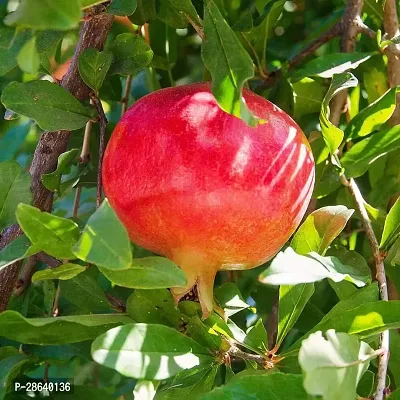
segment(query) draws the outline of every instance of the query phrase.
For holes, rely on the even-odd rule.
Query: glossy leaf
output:
[[[22,202],[29,203],[32,201],[32,195],[30,190],[31,180],[31,176],[26,172],[22,168],[16,161],[9,161],[0,163],[0,232],[2,230],[16,221],[15,213],[18,203]]]
[[[79,0],[57,0],[56,4],[53,0],[22,0],[16,11],[11,13],[6,17],[4,22],[9,25],[16,25],[24,27],[28,27],[37,30],[53,29],[64,30],[68,30],[77,26],[81,17],[80,3]]]
[[[342,142],[344,137],[344,134],[342,130],[331,123],[329,119],[330,111],[329,104],[332,99],[338,93],[351,87],[354,87],[358,85],[357,79],[350,73],[345,73],[333,76],[330,87],[323,101],[320,116],[320,122],[323,136],[330,153],[333,155]]]
[[[136,73],[148,65],[151,61],[153,57],[153,53],[146,41],[140,36],[129,33],[124,33],[119,35],[118,35],[111,45],[110,48],[113,54],[113,61],[109,70],[111,74],[131,75]]]
[[[122,314],[116,314],[102,315],[100,314],[51,317],[43,318],[26,318],[15,311],[5,311],[0,314],[0,336],[13,340],[28,344],[48,345],[74,343],[95,338],[95,337],[116,326],[132,322],[131,318]]]
[[[247,331],[246,336],[243,343],[254,349],[258,349],[262,352],[266,352],[268,349],[268,339],[266,330],[262,319],[259,319],[254,326]]]
[[[136,0],[112,0],[110,5],[107,10],[107,12],[114,15],[123,16],[128,16],[134,13],[136,9],[137,5],[137,4]]]
[[[399,237],[400,233],[400,198],[398,198],[395,203],[390,210],[386,218],[383,232],[381,240],[380,247],[384,249],[388,249],[395,241]]]
[[[360,53],[355,52],[351,53],[337,53],[329,54],[313,59],[305,64],[291,76],[292,82],[296,82],[306,77],[317,76],[324,78],[332,78],[334,74],[340,74],[351,69],[356,69],[361,64],[369,59],[374,53]]]
[[[65,89],[57,85],[44,80],[38,80],[23,83],[11,82],[4,90],[2,94],[1,100],[5,107],[15,112],[26,116],[35,120],[42,129],[51,131],[64,130],[71,130],[78,129],[84,126],[88,120],[94,117],[94,110],[84,106],[73,96]]]
[[[283,400],[293,399],[302,400],[307,400],[308,396],[303,387],[301,375],[286,374],[280,373],[269,373],[265,371],[256,371],[252,374],[248,374],[238,375],[229,380],[228,384],[214,389],[209,393],[202,397],[202,400],[230,400],[247,399],[250,392],[253,400],[262,400],[266,399]]]
[[[217,300],[219,304],[224,310],[226,316],[229,317],[244,309],[246,309],[250,307],[244,300],[238,288],[234,283],[229,282],[225,283],[214,290],[214,295]]]
[[[315,290],[314,284],[300,284],[298,285],[282,285],[279,289],[279,307],[278,330],[276,342],[277,347],[281,344],[283,340],[292,328],[298,319]]]
[[[37,208],[24,204],[19,204],[17,208],[16,214],[18,222],[26,235],[34,245],[52,256],[62,259],[75,259],[72,248],[79,238],[79,229],[77,224],[71,220],[59,217],[55,215],[46,212],[42,212]]]
[[[41,250],[41,249],[35,246],[31,246],[31,243],[25,235],[22,235],[14,240],[0,251],[0,270],[17,261],[28,257],[35,254]]]
[[[195,315],[190,318],[186,326],[187,334],[193,339],[200,344],[209,349],[217,351],[222,348],[222,336],[226,336],[222,332],[218,330],[218,325],[208,324],[202,321],[198,315]]]
[[[318,113],[320,110],[322,101],[325,95],[326,91],[326,87],[319,82],[309,78],[304,78],[292,84],[294,100],[294,117],[297,119],[309,114],[314,113]]]
[[[56,170],[50,173],[42,175],[42,182],[45,187],[50,190],[60,194],[64,191],[61,189],[62,179],[62,175],[70,172],[70,168],[72,163],[76,161],[79,153],[79,149],[73,149],[61,154],[58,158],[58,161]]]
[[[205,65],[212,75],[212,92],[221,108],[225,111],[242,119],[248,124],[254,125],[254,119],[244,102],[242,98],[242,89],[245,82],[254,75],[253,67],[253,63],[249,55],[243,47],[235,34],[231,29],[213,0],[206,0],[204,7],[204,33],[205,37],[202,46],[202,58]]]
[[[140,289],[159,289],[182,286],[185,286],[187,280],[183,271],[171,261],[163,257],[148,257],[144,258],[135,258],[128,269],[118,270],[107,269],[103,267],[99,267],[102,273],[113,283],[119,286]]]
[[[43,280],[55,279],[64,280],[72,279],[73,278],[87,269],[78,264],[67,263],[55,268],[51,268],[35,272],[32,278],[32,282],[37,282]]]
[[[321,331],[312,334],[307,339],[303,341],[299,354],[299,362],[302,368],[304,376],[304,387],[309,394],[316,396],[322,396],[324,400],[333,400],[339,398],[345,400],[354,400],[357,396],[356,389],[359,381],[368,368],[371,359],[376,358],[376,353],[367,343],[360,341],[354,336],[343,333],[337,333],[333,330],[328,330],[325,334],[326,338],[323,336]]]
[[[23,71],[28,73],[35,74],[39,70],[40,64],[40,60],[39,55],[36,49],[36,38],[32,37],[29,41],[27,41],[20,51],[18,55],[17,60],[19,66]]]
[[[70,302],[81,309],[85,312],[89,312],[98,313],[102,312],[106,313],[111,311],[111,307],[107,298],[103,290],[92,276],[91,277],[89,271],[85,271],[71,279],[59,281],[60,291],[65,298]]]
[[[83,81],[91,88],[97,92],[99,91],[104,81],[106,75],[111,65],[113,57],[111,52],[106,50],[101,52],[93,48],[89,48],[83,51],[79,57],[79,64],[78,62],[79,72]],[[115,4],[113,1],[111,5]]]
[[[198,15],[196,10],[193,5],[191,0],[160,0],[157,12],[157,17],[168,25],[175,28],[184,28],[189,22],[188,18],[195,22],[198,26],[202,26],[202,22]]]
[[[156,5],[155,0],[137,0],[137,7],[135,12],[130,16],[130,20],[134,23],[138,25],[142,25],[148,22],[156,19]]]
[[[23,47],[31,37],[31,32],[27,30],[23,30],[18,32],[16,30],[15,35],[10,43],[10,45],[5,48],[1,48],[2,54],[0,58],[0,76],[4,75],[11,70],[16,67],[18,63],[17,61],[17,57]]]
[[[392,265],[396,265],[396,264],[400,265],[400,237],[399,237],[390,248],[387,255],[386,260],[386,261]]]
[[[349,151],[347,151],[341,159],[341,163],[348,178],[361,176],[367,171],[371,163],[372,163],[380,157],[392,151],[394,151],[400,148],[400,126],[398,125],[393,127],[384,129],[362,140],[351,147]]]
[[[344,228],[354,211],[342,205],[332,206],[323,207],[311,213],[306,219],[297,231],[291,242],[291,246],[298,254],[303,255],[313,251],[317,252],[319,254],[324,255],[328,247],[331,243],[340,233]]]
[[[0,398],[3,399],[7,392],[14,392],[14,380],[22,373],[28,370],[33,368],[35,364],[33,360],[28,357],[24,354],[19,354],[17,350],[13,348],[10,348],[16,351],[7,356],[1,357],[0,362]]]
[[[159,390],[153,400],[182,400],[195,399],[199,398],[204,394],[208,392],[212,389],[218,370],[218,366],[214,366],[205,368],[201,367],[193,368],[192,369],[183,371],[175,376],[170,386],[163,390]]]
[[[371,277],[369,268],[365,271],[361,271],[357,268],[349,265],[342,264],[338,258],[330,256],[322,257],[318,253],[312,252],[308,253],[307,256],[300,255],[295,252],[289,247],[284,252],[280,252],[274,259],[269,267],[261,274],[259,279],[262,283],[274,285],[296,285],[302,283],[310,283],[319,281],[325,278],[329,278],[335,282],[348,281],[359,287],[365,286],[365,284],[371,281]]]
[[[354,117],[347,126],[345,130],[345,135],[348,140],[358,137],[365,136],[379,129],[392,115],[396,107],[396,95],[400,89],[396,87],[388,90],[385,94],[365,108]]]
[[[124,226],[120,221],[106,198],[101,205],[89,219],[82,233],[80,240],[75,246],[73,250],[76,257],[84,261],[101,266],[105,269],[116,270],[124,270],[130,268],[132,261],[132,253],[130,241],[126,230]]]
[[[291,246],[296,253],[303,255],[313,252],[323,255],[331,243],[344,228],[353,211],[348,209],[344,206],[330,206],[323,207],[311,213],[296,232],[291,242]],[[279,291],[279,312],[277,342],[278,347],[297,321],[308,301],[314,292],[314,283],[305,283],[296,285],[281,285]]]
[[[97,363],[116,370],[123,375],[139,379],[148,379],[163,380],[175,375],[180,371],[202,365],[210,365],[213,361],[207,350],[193,340],[171,328],[162,325],[146,324],[130,324],[115,328],[96,338],[92,345],[92,357]]]
[[[166,289],[156,289],[152,290],[135,290],[129,297],[126,305],[128,314],[136,321],[142,323],[149,323],[160,324],[174,327],[178,327],[181,322],[181,315],[177,308],[170,292]]]

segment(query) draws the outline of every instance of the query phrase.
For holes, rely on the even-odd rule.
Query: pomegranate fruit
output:
[[[314,163],[308,142],[298,125],[285,113],[270,102],[246,89],[243,95],[249,110],[267,122],[251,128],[241,120],[220,109],[207,83],[163,89],[150,94],[137,101],[125,114],[116,127],[106,149],[102,173],[105,193],[118,216],[126,227],[133,242],[151,251],[169,258],[183,269],[188,279],[187,287],[170,288],[177,301],[196,285],[204,317],[213,309],[213,285],[217,270],[248,269],[261,265],[275,255],[293,233],[301,221],[311,197],[314,181]]]

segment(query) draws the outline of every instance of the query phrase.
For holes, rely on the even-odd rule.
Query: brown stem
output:
[[[41,137],[35,151],[32,163],[30,169],[32,180],[31,190],[33,194],[33,205],[44,211],[51,211],[53,200],[53,193],[43,186],[41,180],[42,175],[54,171],[57,165],[59,155],[66,151],[71,132],[63,130],[55,132],[44,132]],[[80,38],[70,65],[68,71],[61,82],[61,86],[65,88],[79,100],[84,100],[88,98],[91,89],[81,80],[78,68],[78,59],[80,54],[87,48],[95,48],[99,50],[103,49],[108,33],[113,21],[113,16],[108,14],[101,13],[104,7],[98,6],[89,10],[91,18],[85,22],[81,30]],[[21,264],[21,262],[16,262],[0,272],[0,312],[6,309],[10,297],[14,288],[18,275]],[[5,240],[0,239],[1,248],[8,244],[23,233],[18,226],[10,226],[2,236],[6,236]]]
[[[105,137],[107,125],[108,122],[105,114],[100,100],[95,93],[91,93],[91,99],[97,110],[99,118],[100,131],[99,150],[98,170],[97,175],[97,189],[96,202],[96,206],[99,207],[102,201],[102,167],[105,148]]]
[[[196,23],[188,14],[184,13],[185,16],[188,21],[192,26],[195,30],[199,37],[203,40],[204,40],[204,34],[203,27]]]
[[[36,255],[32,255],[34,256],[29,257],[24,264],[18,281],[15,290],[15,295],[19,296],[29,287],[31,283],[31,279],[35,271],[36,267],[37,258]]]
[[[40,253],[36,254],[37,260],[47,265],[51,268],[55,268],[60,266],[62,263],[61,261],[43,252],[38,252]]]
[[[391,44],[387,49],[386,54],[388,58],[388,75],[390,87],[394,87],[400,85],[400,45]],[[384,19],[383,19],[385,31],[386,31],[387,39],[391,39],[400,34],[399,29],[399,23],[397,15],[396,0],[386,0],[384,10]],[[400,123],[400,96],[398,93],[397,98],[397,106],[390,120],[391,125],[395,125]]]
[[[308,45],[297,54],[290,59],[289,60],[289,68],[291,68],[297,64],[301,62],[307,57],[316,51],[321,46],[329,41],[333,38],[341,34],[342,30],[342,23],[338,22],[325,32],[321,36],[317,38]]]
[[[356,207],[361,217],[362,222],[373,253],[376,270],[376,278],[378,282],[381,300],[388,301],[388,290],[384,262],[384,258],[379,248],[379,244],[373,230],[371,222],[365,207],[365,202],[361,193],[356,183],[353,179],[347,180],[343,174],[342,176],[342,183],[349,188],[349,190],[355,202]],[[378,365],[378,371],[376,377],[376,389],[372,399],[377,400],[383,400],[385,395],[387,369],[389,354],[389,331],[387,330],[381,334],[380,341],[380,348],[382,351],[379,356]]]
[[[121,116],[126,112],[129,99],[130,92],[132,80],[132,75],[128,75],[126,79],[126,81],[123,96],[121,100],[122,107],[121,108]]]
[[[232,345],[230,349],[228,351],[229,356],[239,358],[244,360],[256,362],[256,363],[264,368],[266,365],[268,361],[267,361],[266,357],[265,357],[261,355],[248,353],[241,350],[236,346]]]

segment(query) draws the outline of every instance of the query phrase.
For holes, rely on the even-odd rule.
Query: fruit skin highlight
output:
[[[246,89],[243,96],[250,111],[267,122],[253,128],[219,108],[208,83],[200,83],[159,90],[140,99],[124,115],[116,127],[106,149],[102,171],[104,191],[116,213],[127,229],[133,242],[155,253],[168,257],[183,269],[188,279],[187,286],[170,289],[177,301],[196,285],[205,318],[213,308],[213,285],[217,270],[248,269],[261,265],[276,254],[297,228],[308,206],[314,185],[314,162],[308,142],[298,125],[285,113],[270,102]]]

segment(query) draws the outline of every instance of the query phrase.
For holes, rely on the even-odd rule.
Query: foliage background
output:
[[[303,398],[319,395],[326,399],[368,397],[383,398],[381,369],[377,356],[386,363],[378,340],[381,333],[391,328],[389,370],[383,380],[391,399],[400,398],[400,305],[397,299],[400,288],[400,204],[400,133],[396,102],[398,75],[393,69],[393,54],[399,54],[396,30],[388,35],[388,9],[395,1],[292,0],[156,0],[80,0],[1,0],[0,5],[0,88],[2,95],[0,130],[0,225],[1,231],[0,272],[3,312],[0,316],[0,398],[14,399],[25,395],[13,393],[13,382],[46,379],[56,382],[74,379],[74,399],[93,398],[152,398],[157,388],[156,399]],[[216,88],[234,70],[231,82],[217,97],[221,107],[252,124],[254,120],[239,99],[243,84],[278,105],[295,119],[309,138],[316,162],[316,183],[309,213],[313,211],[289,244],[295,253],[285,250],[265,273],[267,265],[245,272],[218,274],[215,296],[230,318],[227,323],[216,314],[201,322],[197,302],[187,300],[175,308],[167,288],[184,282],[185,278],[174,264],[128,242],[126,233],[106,201],[96,212],[99,156],[102,152],[101,135],[107,140],[125,107],[145,95],[160,88],[211,79]],[[104,51],[86,50],[72,65],[75,75],[59,84],[77,48],[81,28],[105,38]],[[389,281],[390,302],[380,302],[378,285],[374,280],[377,256],[383,259]],[[17,286],[9,303],[4,299],[12,269],[16,269],[24,259]],[[360,212],[360,204],[370,220],[381,249],[372,247]],[[59,147],[43,146],[50,134],[66,138],[67,147],[57,154]],[[354,191],[346,187],[346,178],[355,178],[366,203],[354,201]],[[120,326],[112,349],[103,342],[105,331]],[[25,235],[13,234],[7,226],[18,222]],[[96,123],[101,109],[100,99],[109,124]],[[115,363],[126,350],[128,369]],[[288,267],[292,278],[285,282],[280,274]],[[82,80],[93,90],[91,107],[88,88],[81,90]],[[91,132],[89,147],[82,146],[89,128]],[[273,279],[281,288],[260,282]],[[67,394],[52,394],[52,398],[68,398]],[[168,366],[160,367],[162,357],[167,357]],[[142,367],[143,358],[149,361],[150,367]],[[98,356],[103,348],[109,358]],[[100,38],[95,48],[102,50]]]

